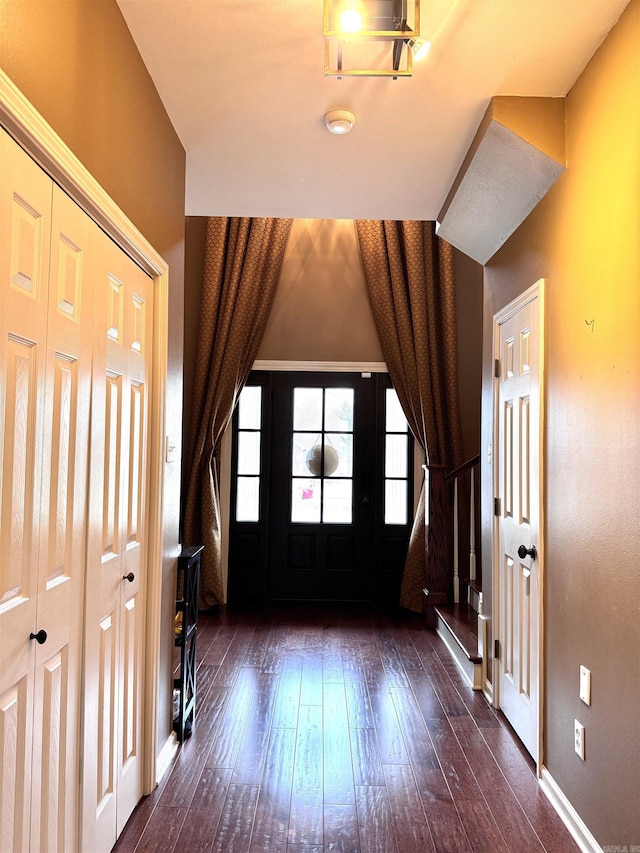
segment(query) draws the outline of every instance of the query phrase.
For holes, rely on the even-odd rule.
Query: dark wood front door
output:
[[[259,387],[260,415],[248,419],[241,409],[237,417],[234,433],[234,478],[230,551],[230,601],[262,597],[295,600],[368,601],[396,595],[404,561],[411,518],[412,442],[386,374],[276,372],[269,374],[252,374],[246,394],[256,399]],[[243,495],[249,495],[247,506],[243,509]]]

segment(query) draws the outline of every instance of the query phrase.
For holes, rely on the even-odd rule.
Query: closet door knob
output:
[[[127,575],[123,575],[122,578],[124,580],[128,580],[126,581],[132,582],[135,580],[135,576],[133,572],[129,572]]]
[[[36,639],[37,643],[41,645],[45,643],[47,639],[47,635],[46,630],[42,629],[36,633],[30,632],[29,639],[31,640]]]
[[[530,556],[533,560],[537,560],[537,553],[535,545],[527,549],[524,545],[520,545],[518,549],[518,554],[521,559],[523,559],[527,556]]]

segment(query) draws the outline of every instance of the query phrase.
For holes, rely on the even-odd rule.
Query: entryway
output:
[[[271,372],[255,371],[243,391],[234,422],[229,563],[229,596],[231,603],[254,598],[305,600],[370,601],[397,597],[413,514],[413,441],[387,373]]]

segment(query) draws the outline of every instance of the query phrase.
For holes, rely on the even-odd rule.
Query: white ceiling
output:
[[[421,0],[421,35],[434,44],[427,58],[415,66],[412,78],[324,78],[323,0],[118,0],[119,6],[187,154],[187,215],[274,216],[317,218],[436,219],[445,198],[489,102],[494,95],[565,96],[630,0]],[[324,127],[323,114],[333,108],[347,108],[358,116],[353,131],[345,137],[331,135]]]

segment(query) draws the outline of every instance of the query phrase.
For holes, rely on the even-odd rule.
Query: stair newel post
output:
[[[470,476],[470,544],[469,567],[469,576],[471,580],[476,580],[476,560],[475,537],[475,469],[471,467]]]
[[[423,466],[425,473],[425,569],[424,614],[425,627],[432,630],[436,629],[436,619],[435,608],[449,604],[452,588],[451,573],[452,511],[448,485],[445,479],[445,468],[439,465]]]
[[[459,548],[458,535],[459,519],[458,515],[459,511],[458,506],[458,479],[457,476],[454,480],[453,505],[453,596],[454,604],[459,603]]]

